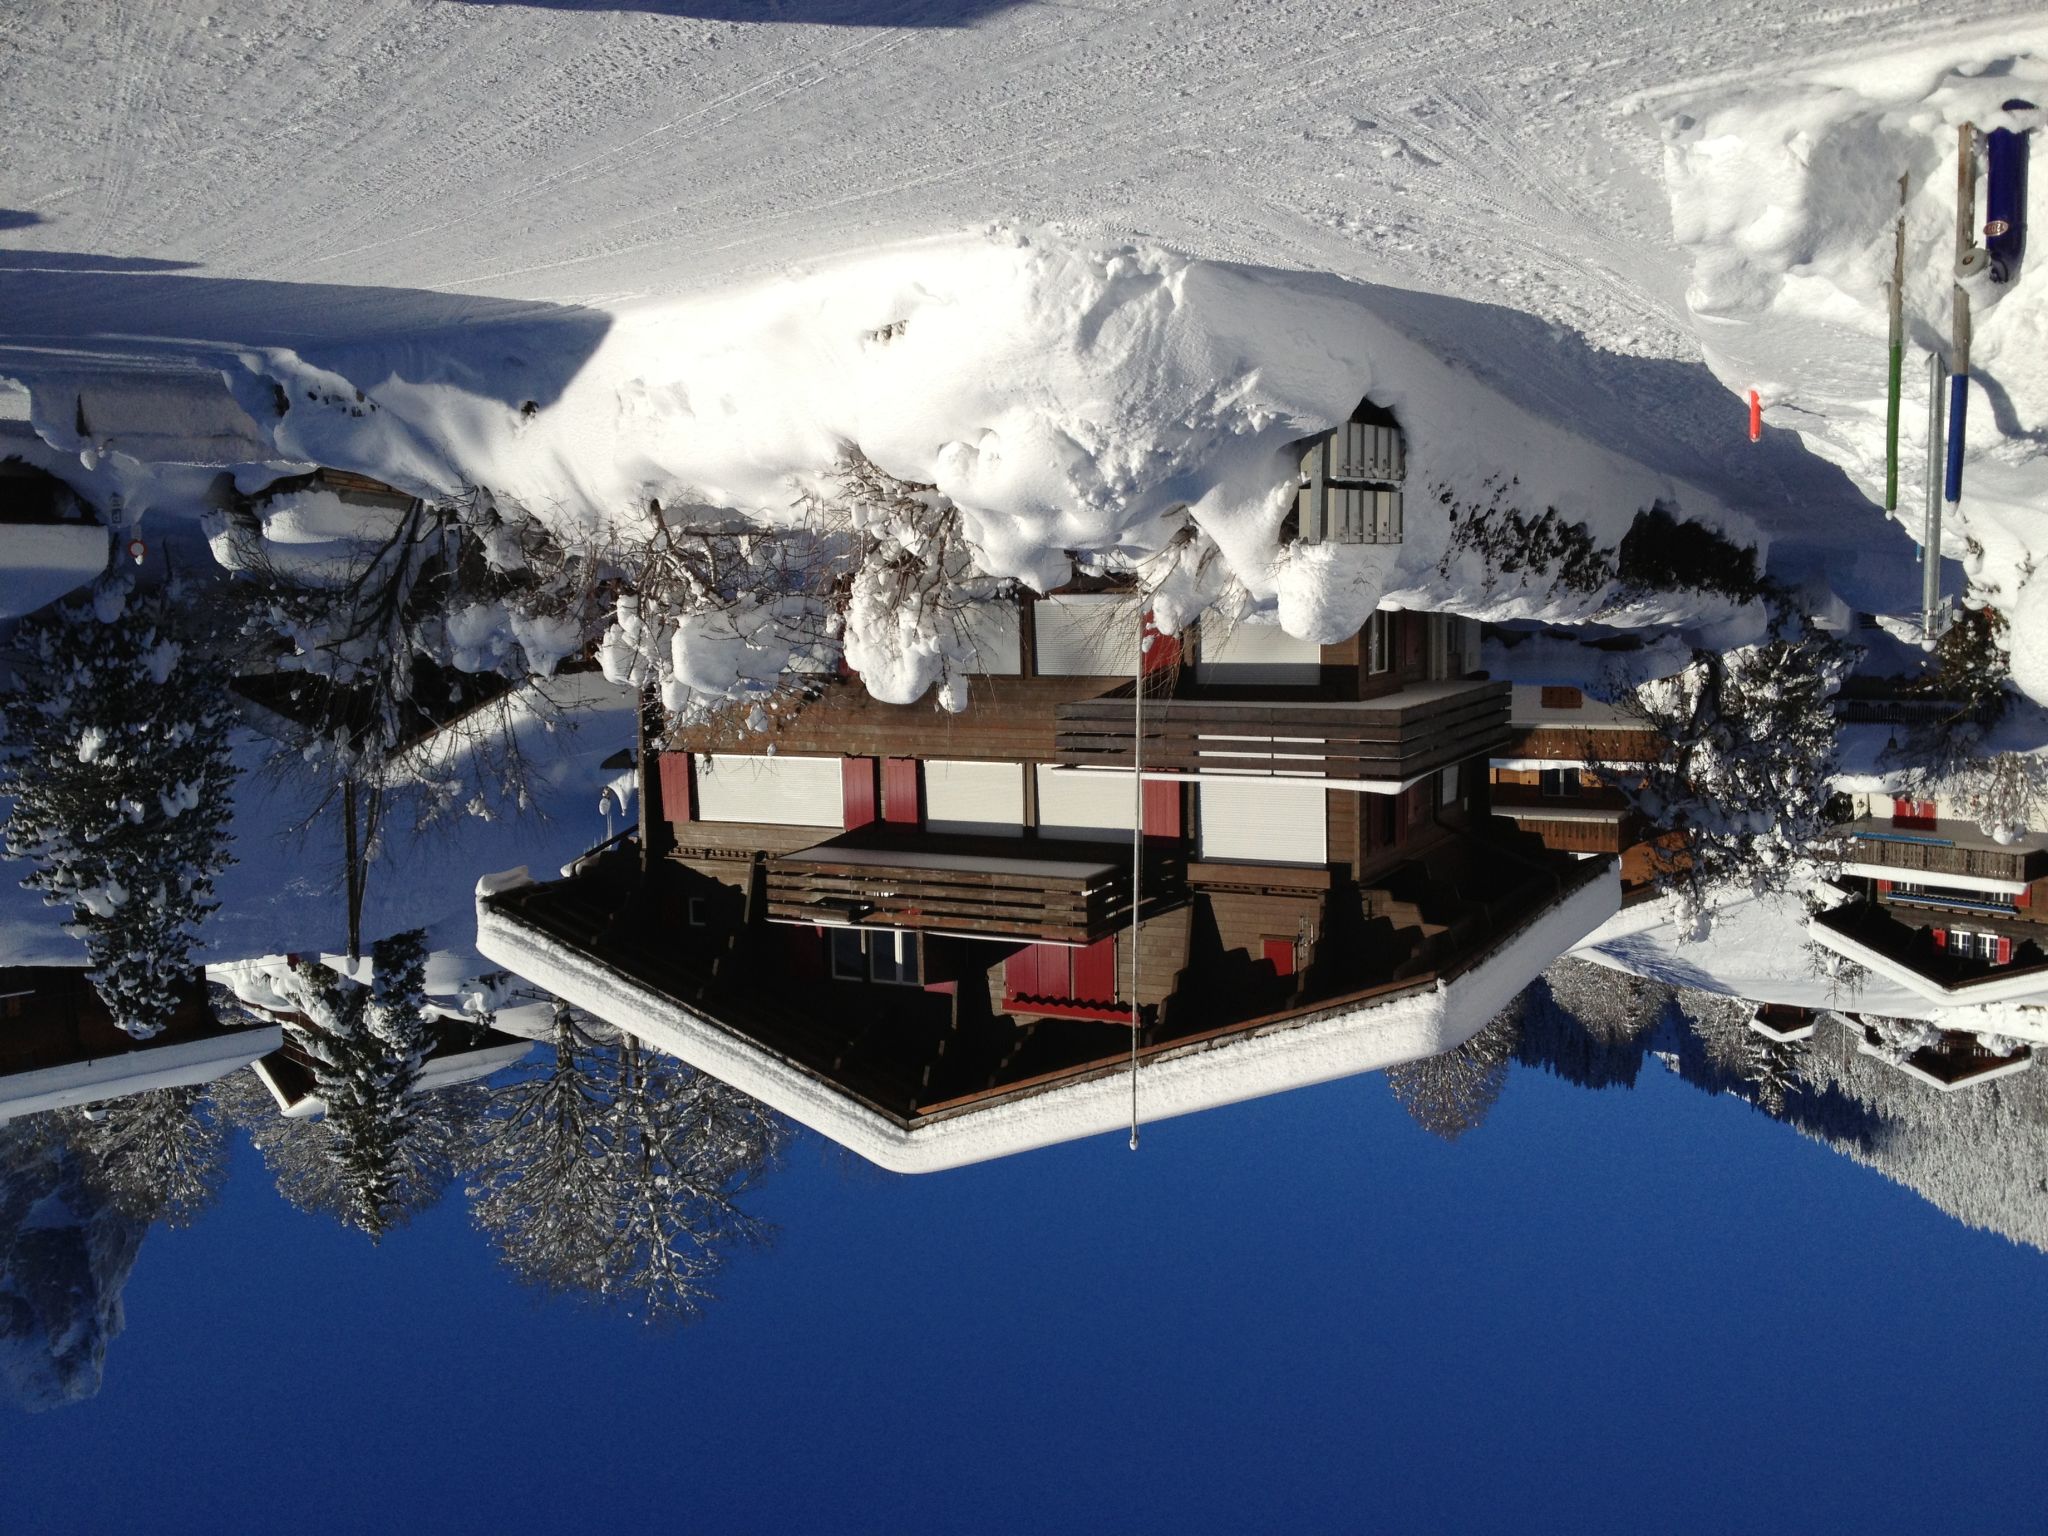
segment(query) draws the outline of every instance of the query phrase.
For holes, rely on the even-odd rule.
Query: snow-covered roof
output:
[[[1130,1118],[1131,1083],[1124,1071],[1107,1068],[1095,1075],[968,1106],[909,1127],[872,1109],[781,1055],[560,939],[490,900],[512,877],[495,875],[479,885],[477,947],[482,954],[569,1002],[722,1080],[884,1168],[903,1173],[938,1171],[1120,1129]],[[1612,867],[1602,876],[1573,891],[1460,975],[1349,1005],[1341,1002],[1146,1060],[1136,1074],[1140,1120],[1155,1121],[1400,1064],[1453,1049],[1476,1032],[1553,961],[1616,911],[1621,891]]]
[[[109,551],[109,530],[93,522],[9,524],[0,538],[0,619],[18,618],[34,612],[98,577],[107,566]]]
[[[249,1027],[164,1045],[141,1044],[120,1053],[0,1077],[0,1120],[150,1091],[213,1081],[280,1047],[283,1033],[278,1025]]]
[[[1510,723],[1515,729],[1566,728],[1649,731],[1650,727],[1640,718],[1628,715],[1613,705],[1580,692],[1581,703],[1569,706],[1547,705],[1543,702],[1544,686],[1518,683],[1513,686],[1510,709]]]

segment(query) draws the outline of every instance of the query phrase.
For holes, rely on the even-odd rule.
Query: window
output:
[[[879,932],[866,935],[872,979],[880,983],[915,986],[921,984],[917,936],[900,930],[893,932]]]
[[[1933,932],[1935,945],[1955,957],[1968,960],[1979,960],[2001,965],[2011,963],[2013,944],[2011,939],[1994,934],[1958,929],[1941,930],[1936,928]]]
[[[1909,827],[1934,827],[1937,822],[1936,807],[1933,801],[1916,801],[1894,797],[1892,815],[1893,825]]]
[[[1540,689],[1540,706],[1545,709],[1578,709],[1583,707],[1584,700],[1582,690],[1574,686],[1556,686],[1546,685]]]
[[[851,928],[831,929],[831,973],[834,979],[914,986],[922,985],[918,936],[898,930],[863,930]]]
[[[836,928],[831,931],[831,973],[834,979],[866,981],[867,975],[864,936],[859,930],[848,928]]]
[[[1368,627],[1368,673],[1375,675],[1387,672],[1392,664],[1392,627],[1394,615],[1388,611],[1376,610],[1371,617]]]
[[[1547,798],[1572,798],[1578,796],[1582,786],[1581,771],[1576,768],[1545,768],[1540,771],[1540,794]]]

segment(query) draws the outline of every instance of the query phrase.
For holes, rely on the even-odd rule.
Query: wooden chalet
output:
[[[1938,1003],[2048,1001],[2048,836],[2035,834],[2002,843],[1948,804],[1871,795],[1851,796],[1853,817],[1843,825],[1838,883],[1851,895],[1849,902],[1816,915],[1810,931],[1817,941]]]
[[[1559,853],[1618,855],[1625,903],[1654,895],[1654,878],[1665,861],[1676,856],[1674,840],[1654,828],[1636,811],[1621,782],[1632,766],[1652,761],[1659,749],[1655,733],[1646,723],[1570,685],[1513,685],[1510,710],[1511,739],[1492,759],[1488,770],[1492,808]]]
[[[1941,1030],[1933,1040],[1902,1055],[1885,1048],[1878,1028],[1860,1016],[1851,1014],[1847,1019],[1858,1053],[1880,1059],[1905,1075],[1945,1094],[2032,1069],[2033,1047],[2022,1045],[2003,1055],[1987,1048],[1977,1035],[1966,1031]]]
[[[154,1089],[202,1083],[228,1074],[280,1045],[281,1033],[275,1026],[239,1027],[221,1023],[209,1003],[203,975],[194,971],[180,999],[180,1008],[167,1028],[145,1041],[121,1031],[82,968],[65,967],[13,967],[0,970],[0,1121],[54,1109],[84,1105]]]
[[[1252,625],[1158,638],[1127,594],[1097,590],[1018,601],[976,616],[983,665],[964,713],[878,703],[850,679],[754,731],[720,724],[671,732],[646,753],[639,844],[584,861],[571,879],[491,884],[479,900],[479,949],[494,960],[890,1167],[945,1167],[1109,1128],[1128,1116],[1134,1012],[1140,1116],[1153,1119],[1452,1048],[1616,907],[1612,859],[1561,857],[1488,811],[1487,759],[1508,741],[1508,687],[1476,675],[1477,626],[1441,614],[1383,613],[1350,642],[1322,648]],[[1144,636],[1142,723],[1135,692]]]

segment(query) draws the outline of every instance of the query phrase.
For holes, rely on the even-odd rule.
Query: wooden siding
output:
[[[1557,821],[1520,816],[1514,819],[1517,826],[1523,831],[1540,837],[1545,847],[1554,851],[1573,852],[1621,853],[1631,840],[1626,834],[1623,823],[1615,821]]]
[[[1519,731],[1495,756],[1586,763],[1600,762],[1639,763],[1655,760],[1661,743],[1654,733],[1644,730],[1555,726],[1542,726]]]
[[[1125,679],[1111,677],[974,677],[968,683],[969,707],[955,715],[928,703],[897,705],[876,702],[857,679],[830,684],[819,698],[809,701],[786,720],[772,720],[763,732],[739,732],[706,725],[671,732],[666,745],[700,751],[760,753],[772,745],[777,753],[914,757],[921,759],[1052,761],[1057,734],[1056,709],[1063,702],[1094,697]]]

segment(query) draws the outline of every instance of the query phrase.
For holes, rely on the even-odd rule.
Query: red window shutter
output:
[[[1290,939],[1265,939],[1263,943],[1263,957],[1273,964],[1278,976],[1291,976],[1295,974],[1295,943]]]
[[[672,823],[688,823],[694,819],[691,759],[689,753],[661,753],[657,759],[662,817]]]
[[[1997,939],[1996,963],[2001,965],[2010,964],[2012,953],[2012,939],[2002,936]]]
[[[864,827],[877,819],[877,760],[869,757],[848,757],[842,759],[843,825],[847,830]]]
[[[1876,882],[1878,892],[1881,894],[1890,894],[1893,884],[1890,880],[1881,879]]]
[[[822,929],[814,926],[778,925],[783,935],[782,956],[790,975],[806,980],[823,978],[826,974],[825,943]]]
[[[1005,961],[1005,994],[1013,998],[1070,999],[1073,995],[1071,950],[1051,944],[1032,944]]]
[[[1152,613],[1148,610],[1144,615],[1141,627],[1141,641],[1143,661],[1142,672],[1149,674],[1169,668],[1180,662],[1181,645],[1178,637],[1165,635],[1155,628]]]
[[[1948,934],[1946,930],[1941,928],[1931,929],[1934,945],[1939,949],[1946,949],[1948,942]]]
[[[2024,886],[2014,897],[2014,905],[2019,908],[2029,908],[2032,903],[2032,886]]]
[[[1175,781],[1146,781],[1142,788],[1142,810],[1143,830],[1147,836],[1178,838],[1183,835],[1182,785]]]
[[[883,796],[882,800],[883,820],[893,824],[918,825],[922,819],[919,764],[915,758],[887,758],[882,763]]]
[[[1117,972],[1114,935],[1100,939],[1078,951],[1072,951],[1072,983],[1067,995],[1074,1001],[1094,1003],[1113,1003],[1117,997]]]
[[[1913,817],[1912,802],[1895,796],[1892,801],[1892,818],[1895,823],[1909,820]]]

